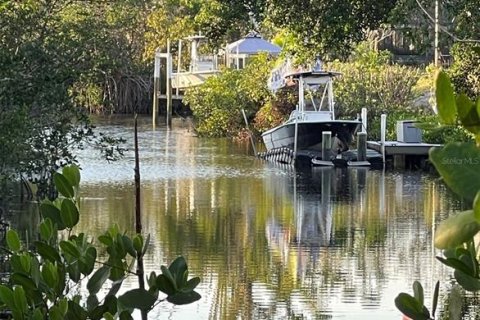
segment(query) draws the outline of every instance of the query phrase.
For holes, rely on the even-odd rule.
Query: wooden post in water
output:
[[[167,108],[166,117],[166,121],[168,128],[171,128],[172,116],[172,86],[171,82],[172,74],[172,58],[170,50],[170,40],[167,40],[167,52],[166,73],[166,104]]]
[[[358,133],[357,134],[357,161],[366,161],[367,141],[367,133],[365,132],[360,132]]]
[[[257,156],[257,153],[253,136],[251,130],[249,128],[248,120],[246,116],[245,110],[243,109],[242,108],[242,113],[246,126],[246,128],[249,134],[250,139],[254,153],[255,156]]]
[[[328,161],[332,159],[330,159],[331,151],[331,135],[332,135],[331,131],[325,131],[323,132],[322,133],[322,160],[324,161]]]
[[[158,95],[160,88],[160,60],[161,58],[157,51],[155,52],[154,73],[154,82],[153,95],[152,116],[152,123],[155,128],[157,118],[158,116]]]
[[[182,40],[180,39],[178,43],[178,49],[177,66],[177,74],[181,72],[181,64],[182,46]],[[179,89],[177,85],[176,92],[176,97],[178,100],[179,93]]]
[[[386,114],[382,114],[381,117],[381,124],[380,128],[381,140],[381,150],[383,162],[384,166],[385,164],[385,151],[386,133],[386,122],[387,116]]]
[[[134,178],[135,186],[135,230],[137,234],[141,235],[142,231],[141,211],[140,176],[139,154],[138,133],[137,119],[137,115],[135,112],[134,121],[134,137],[135,159],[135,168],[134,170],[135,174]],[[137,254],[137,268],[136,272],[138,279],[140,289],[144,289],[145,287],[144,273],[143,254]],[[147,320],[147,311],[142,310],[141,314],[142,320]]]
[[[366,108],[362,108],[361,111],[361,115],[362,125],[361,132],[367,132],[367,110]]]
[[[294,165],[296,165],[297,154],[297,150],[298,146],[297,147],[298,141],[298,109],[297,107],[297,111],[295,114],[295,122],[294,139],[294,155],[293,157]]]

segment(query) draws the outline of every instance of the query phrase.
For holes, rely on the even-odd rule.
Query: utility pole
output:
[[[434,65],[437,67],[441,66],[440,65],[440,59],[439,40],[439,0],[435,0],[435,31],[434,50]]]

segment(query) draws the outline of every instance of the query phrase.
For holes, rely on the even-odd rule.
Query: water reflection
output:
[[[416,173],[399,174],[361,169],[340,170],[315,168],[307,172],[296,172],[264,163],[246,155],[246,151],[226,141],[195,139],[185,129],[169,131],[143,126],[141,135],[143,184],[142,190],[145,231],[152,235],[152,245],[146,258],[146,267],[153,271],[182,253],[188,259],[192,274],[202,276],[200,288],[203,298],[195,304],[179,307],[162,304],[153,311],[152,318],[246,319],[325,318],[376,319],[401,318],[393,303],[394,297],[401,291],[410,291],[411,282],[419,280],[426,285],[426,300],[436,279],[447,279],[444,269],[433,260],[432,233],[435,217],[452,210],[444,187],[431,177]],[[113,222],[126,230],[133,232],[133,175],[131,157],[109,167],[101,166],[88,154],[82,154],[84,173],[81,229],[98,234]],[[106,126],[115,133],[119,129]]]

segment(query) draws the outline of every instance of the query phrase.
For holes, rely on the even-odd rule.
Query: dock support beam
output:
[[[172,57],[170,51],[170,40],[167,40],[167,58],[166,79],[166,100],[167,98],[166,104],[167,108],[166,117],[166,123],[169,129],[170,127],[171,129],[172,117],[172,85],[171,81],[172,73]]]
[[[155,127],[158,115],[158,96],[160,89],[160,56],[157,51],[155,55],[154,70],[154,81],[153,96],[152,117],[152,123],[154,127]]]
[[[172,56],[170,52],[170,45],[168,41],[168,53],[160,53],[157,48],[155,55],[154,84],[153,102],[152,113],[152,120],[154,127],[158,116],[159,106],[158,101],[160,90],[160,85],[161,81],[160,76],[160,71],[161,59],[166,59],[166,86],[167,108],[166,121],[169,128],[171,126],[172,110],[172,82],[171,84],[172,76]]]
[[[362,126],[361,131],[362,133],[366,133],[367,131],[367,110],[366,108],[362,108],[361,110],[361,114]]]
[[[324,161],[328,161],[332,159],[330,159],[331,151],[331,145],[332,147],[331,139],[332,133],[329,131],[325,131],[323,132],[322,133],[322,160]]]
[[[383,164],[385,165],[386,158],[385,151],[386,132],[386,124],[387,116],[386,114],[382,114],[381,117],[380,136],[381,134],[381,149]]]
[[[367,141],[367,133],[365,132],[359,132],[357,135],[357,161],[366,161]]]

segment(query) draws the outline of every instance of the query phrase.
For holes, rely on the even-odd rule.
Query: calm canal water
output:
[[[192,275],[201,276],[202,281],[198,290],[203,299],[191,305],[177,307],[162,302],[150,315],[154,319],[402,319],[394,304],[394,298],[401,291],[410,292],[413,280],[419,280],[425,285],[428,302],[435,280],[447,280],[449,273],[433,257],[436,252],[432,246],[432,225],[459,207],[436,177],[416,172],[399,173],[351,169],[342,170],[315,168],[301,173],[261,161],[249,155],[247,146],[238,146],[226,140],[196,138],[184,123],[176,122],[171,132],[162,126],[153,129],[147,117],[140,120],[139,133],[142,187],[142,203],[144,230],[153,237],[146,258],[147,271],[158,270],[179,255],[186,256]],[[133,151],[128,152],[122,160],[109,164],[99,159],[99,154],[89,149],[79,152],[82,171],[82,213],[79,228],[99,236],[114,222],[127,231],[134,231]],[[111,135],[127,139],[127,148],[133,149],[133,120],[129,119],[99,120],[99,129]],[[131,277],[130,286],[137,281]]]

